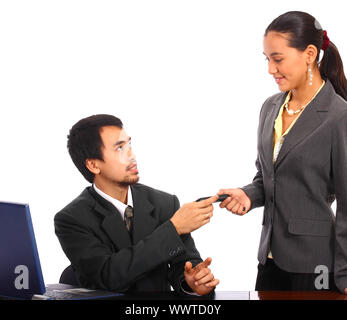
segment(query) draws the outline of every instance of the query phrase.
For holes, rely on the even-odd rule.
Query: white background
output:
[[[88,184],[73,165],[66,148],[68,130],[78,120],[91,114],[108,113],[120,117],[132,138],[141,178],[140,182],[177,195],[182,203],[193,201],[197,198],[214,194],[221,188],[242,186],[252,181],[255,171],[257,121],[261,105],[266,98],[279,90],[268,72],[262,46],[263,33],[268,24],[279,15],[290,10],[306,11],[316,17],[340,51],[342,57],[347,64],[346,11],[343,1],[215,1],[192,0],[158,1],[48,1],[11,1],[0,1],[0,105],[1,169],[0,200],[30,203],[31,211],[45,282],[56,283],[63,269],[69,264],[54,233],[53,216],[79,194]],[[210,224],[192,234],[203,259],[210,255],[213,259],[211,267],[216,277],[220,279],[219,290],[253,290],[257,271],[257,251],[261,228],[262,208],[255,209],[242,218],[215,206],[214,216]]]

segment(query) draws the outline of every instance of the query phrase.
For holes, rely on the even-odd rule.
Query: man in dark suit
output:
[[[213,212],[212,203],[217,200],[217,195],[204,201],[188,203],[180,207],[177,197],[138,183],[139,177],[136,160],[131,148],[131,139],[124,130],[121,120],[111,115],[96,115],[81,120],[73,126],[68,137],[68,150],[75,165],[92,186],[86,188],[82,193],[55,216],[55,230],[64,251],[71,263],[79,283],[84,287],[123,292],[169,291],[171,286],[180,293],[205,295],[210,293],[219,282],[213,275],[208,267],[211,262],[211,258],[202,261],[190,233],[209,222]]]

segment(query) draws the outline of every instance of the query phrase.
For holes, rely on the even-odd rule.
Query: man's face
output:
[[[100,134],[103,144],[101,151],[103,157],[103,161],[97,159],[97,164],[100,170],[100,172],[96,178],[101,179],[105,182],[109,182],[121,185],[130,185],[138,182],[139,180],[136,158],[132,151],[131,144],[131,139],[124,130],[115,126],[105,126],[100,129]]]

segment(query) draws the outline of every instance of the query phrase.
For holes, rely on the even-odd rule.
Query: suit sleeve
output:
[[[335,240],[335,256],[334,273],[336,286],[342,293],[347,286],[347,112],[343,112],[345,113],[335,121],[332,140],[332,166],[335,192],[337,204],[336,209]]]
[[[263,175],[261,165],[259,158],[260,158],[259,153],[260,152],[259,147],[261,143],[261,138],[264,120],[264,114],[263,110],[269,99],[267,99],[264,103],[261,109],[259,117],[259,123],[257,132],[258,146],[258,155],[255,163],[257,172],[251,183],[241,188],[247,195],[251,201],[251,205],[250,210],[254,209],[254,208],[263,206],[265,201],[264,187],[263,182]]]
[[[185,284],[184,275],[184,267],[186,262],[189,261],[192,263],[193,267],[202,262],[202,260],[198,251],[195,246],[194,241],[190,233],[186,234],[180,236],[184,247],[184,252],[180,255],[173,258],[170,262],[169,275],[168,275],[170,283],[176,292],[184,294],[184,291],[189,291],[189,287]],[[174,212],[176,212],[180,207],[178,198],[174,195]],[[182,285],[186,289],[182,291]]]
[[[164,263],[168,263],[171,259],[177,265],[182,258],[174,258],[181,255],[186,247],[188,256],[197,254],[191,238],[187,237],[180,237],[171,221],[167,220],[156,228],[152,233],[136,244],[122,249],[116,252],[106,245],[85,225],[81,221],[77,221],[72,214],[62,211],[55,216],[55,230],[64,251],[67,256],[76,270],[82,286],[120,292],[126,291],[134,282],[142,277],[147,272]]]
[[[250,210],[264,205],[265,197],[264,193],[263,178],[262,171],[259,159],[259,154],[256,160],[256,164],[257,172],[251,184],[249,184],[241,188],[247,195],[250,199],[251,201],[251,205]]]

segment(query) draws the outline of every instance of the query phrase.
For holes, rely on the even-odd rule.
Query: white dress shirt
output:
[[[123,220],[124,220],[124,215],[125,209],[129,206],[133,207],[133,201],[132,194],[130,186],[128,188],[127,204],[125,204],[122,202],[108,195],[102,191],[98,188],[97,188],[95,184],[93,184],[93,187],[98,194],[115,206],[118,211],[119,211],[121,215]]]

